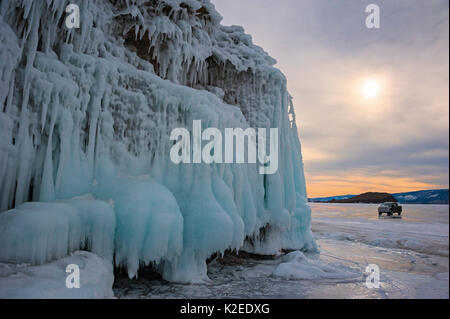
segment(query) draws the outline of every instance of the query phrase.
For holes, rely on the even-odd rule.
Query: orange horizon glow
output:
[[[383,192],[392,193],[409,192],[432,189],[446,189],[448,186],[422,182],[417,181],[411,178],[386,176],[368,176],[364,175],[342,176],[309,176],[306,173],[307,194],[309,198],[326,197],[351,194],[356,195],[367,192]]]

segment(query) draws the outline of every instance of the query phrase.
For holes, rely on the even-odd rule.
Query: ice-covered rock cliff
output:
[[[1,0],[0,7],[0,212],[0,261],[41,263],[49,261],[81,248],[93,251],[127,270],[130,277],[135,276],[140,265],[153,263],[168,280],[185,282],[200,281],[206,278],[206,260],[211,254],[229,249],[240,249],[260,253],[273,253],[281,248],[315,249],[310,229],[310,210],[307,204],[301,152],[294,111],[283,74],[273,66],[276,62],[251,40],[241,27],[220,25],[221,18],[209,0],[70,0],[80,7],[80,28],[68,29],[65,25],[67,0]],[[174,142],[169,139],[172,128],[183,127],[192,130],[193,120],[201,120],[204,128],[279,128],[279,168],[275,174],[259,175],[257,164],[173,164],[168,155]]]

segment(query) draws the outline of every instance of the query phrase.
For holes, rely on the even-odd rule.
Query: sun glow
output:
[[[380,87],[377,81],[373,80],[368,80],[370,81],[365,82],[363,88],[363,95],[367,98],[371,99],[375,98],[379,95]]]

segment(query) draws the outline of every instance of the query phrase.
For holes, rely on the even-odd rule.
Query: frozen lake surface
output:
[[[320,249],[320,253],[303,255],[298,253],[291,254],[292,258],[281,256],[265,258],[243,254],[214,260],[208,267],[209,283],[198,285],[185,285],[168,283],[150,274],[142,274],[139,279],[130,280],[126,278],[115,279],[114,294],[119,298],[449,298],[449,205],[403,205],[402,218],[378,217],[377,210],[378,205],[364,204],[343,204],[311,203],[313,214],[312,229]],[[380,287],[371,289],[366,286],[366,267],[370,264],[376,264],[380,270]]]

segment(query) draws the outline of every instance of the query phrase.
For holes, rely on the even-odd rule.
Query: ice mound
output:
[[[283,256],[282,261],[273,272],[271,276],[294,280],[318,280],[322,279],[345,280],[355,279],[361,277],[362,274],[356,270],[345,266],[333,263],[327,263],[320,260],[316,260],[308,258],[300,251],[295,251]]]
[[[8,262],[40,264],[63,257],[70,253],[80,249],[87,249],[112,262],[115,225],[115,218],[113,208],[107,203],[102,201],[75,199],[48,203],[44,202],[27,202],[15,208],[0,214],[0,262]]]
[[[310,228],[311,213],[307,201],[301,150],[292,100],[287,90],[285,76],[273,66],[276,61],[253,42],[240,26],[220,26],[221,17],[209,0],[119,0],[115,1],[49,0],[2,0],[0,7],[0,203],[1,226],[0,256],[19,262],[40,263],[57,258],[84,245],[83,238],[88,234],[88,249],[108,258],[114,253],[116,266],[126,268],[130,277],[135,276],[140,265],[154,264],[166,279],[185,282],[206,280],[206,260],[212,253],[238,249],[259,253],[277,253],[281,248],[315,250],[315,245]],[[193,120],[201,120],[203,128],[278,128],[278,171],[271,175],[259,175],[257,164],[172,164],[169,155],[171,147],[170,133],[175,128],[185,128],[192,133]],[[78,200],[69,203],[64,201],[87,193],[92,193],[95,199],[112,202],[114,214],[104,213],[106,221],[81,219],[86,203]],[[80,6],[80,29],[65,28],[65,9],[69,2]],[[111,234],[110,214],[115,216],[115,233]],[[89,236],[103,238],[99,249]],[[7,231],[10,226],[19,232]],[[22,204],[30,201],[42,204]]]
[[[34,266],[23,264],[8,264],[0,263],[0,298],[23,299],[64,299],[68,298],[72,299],[113,298],[114,296],[112,289],[114,278],[112,264],[100,257],[92,253],[84,251],[78,251],[67,257],[45,264],[38,266]],[[69,289],[66,286],[66,279],[68,275],[65,268],[70,264],[74,264],[79,266],[80,287]]]

